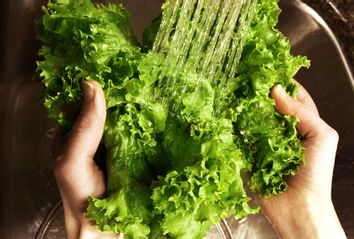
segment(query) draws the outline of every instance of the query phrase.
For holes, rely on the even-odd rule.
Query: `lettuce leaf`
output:
[[[303,150],[295,128],[298,119],[276,113],[274,102],[269,96],[270,89],[276,84],[281,83],[291,95],[296,95],[296,88],[290,81],[300,67],[310,65],[304,57],[295,57],[290,54],[290,44],[275,27],[280,10],[276,0],[216,1],[211,4],[206,1],[166,1],[162,9],[162,14],[144,34],[143,51],[129,27],[129,13],[120,5],[96,5],[87,0],[58,0],[43,7],[44,15],[37,23],[38,37],[43,45],[38,54],[43,59],[37,62],[39,75],[46,88],[44,95],[44,104],[51,118],[55,119],[64,132],[70,129],[79,109],[82,95],[81,84],[84,79],[95,80],[100,83],[105,93],[107,104],[107,117],[104,132],[104,142],[107,152],[107,199],[89,198],[87,217],[94,219],[98,228],[105,231],[122,232],[126,238],[202,238],[214,223],[231,215],[239,218],[258,212],[258,208],[249,206],[250,198],[244,189],[249,187],[255,192],[267,197],[281,193],[286,189],[285,176],[294,174],[303,161]]]

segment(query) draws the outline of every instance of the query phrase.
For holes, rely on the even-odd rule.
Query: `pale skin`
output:
[[[284,194],[267,199],[257,198],[263,211],[278,233],[279,237],[284,239],[301,238],[331,238],[341,239],[346,237],[337,216],[331,200],[331,190],[332,178],[335,156],[338,140],[338,134],[320,118],[314,102],[304,88],[300,86],[300,90],[296,100],[287,95],[278,84],[272,90],[272,96],[276,103],[276,109],[281,113],[295,116],[300,119],[297,129],[302,138],[305,151],[306,164],[301,167],[295,176],[288,178],[288,189]],[[103,174],[94,162],[93,158],[102,137],[106,113],[104,94],[99,85],[93,81],[86,81],[83,85],[84,99],[79,117],[65,141],[64,146],[60,148],[57,163],[54,170],[63,203],[67,238],[72,239],[98,239],[123,238],[115,233],[99,232],[84,215],[88,196],[104,197],[105,193],[105,182]]]
[[[331,193],[332,178],[336,151],[339,138],[337,132],[321,119],[315,104],[310,96],[304,88],[299,85],[299,93],[295,99],[287,95],[280,85],[276,85],[272,90],[271,94],[276,103],[276,107],[279,112],[297,117],[300,121],[296,128],[303,139],[302,143],[305,148],[305,155],[306,163],[299,170],[295,176],[288,178],[288,188],[284,194],[267,199],[259,199],[262,210],[277,231],[280,238],[288,239],[297,238],[319,238],[324,239],[336,238],[341,239],[346,238],[344,231],[339,221],[332,202]]]

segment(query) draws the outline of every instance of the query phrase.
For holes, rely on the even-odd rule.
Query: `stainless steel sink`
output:
[[[53,160],[50,153],[51,145],[56,128],[47,118],[41,102],[41,93],[43,88],[39,82],[34,80],[36,55],[39,45],[35,38],[34,20],[39,18],[41,14],[40,6],[47,1],[21,0],[13,1],[7,0],[1,2],[2,27],[1,32],[0,91],[0,157],[1,163],[0,238],[64,238],[62,211],[58,191],[51,170]],[[308,70],[301,70],[296,77],[310,92],[317,104],[322,117],[340,133],[340,139],[335,168],[333,186],[333,200],[341,221],[349,238],[354,238],[354,179],[353,175],[354,157],[354,147],[352,139],[354,135],[354,84],[350,70],[335,38],[325,22],[310,8],[298,1],[282,0],[281,5],[283,11],[280,18],[279,28],[288,36],[293,46],[293,53],[306,55],[312,60],[312,67]],[[263,216],[257,216],[240,223],[229,221],[230,231],[225,234],[224,238],[230,238],[233,230],[234,237],[265,238],[276,238]],[[141,29],[149,23],[151,19],[157,15],[161,1],[145,0],[126,1],[126,6],[132,14],[134,28],[141,36]],[[249,227],[241,237],[239,229]],[[227,225],[223,225],[215,230],[224,230]],[[251,230],[259,228],[263,230]]]

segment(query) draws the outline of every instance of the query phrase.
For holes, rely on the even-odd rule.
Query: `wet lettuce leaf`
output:
[[[142,48],[136,40],[129,25],[129,14],[121,5],[107,4],[94,4],[87,0],[56,0],[43,7],[44,15],[37,23],[38,38],[43,43],[38,55],[43,59],[37,62],[39,75],[46,88],[44,95],[44,104],[51,118],[55,119],[64,132],[69,130],[80,107],[82,81],[88,79],[99,82],[105,93],[107,104],[107,116],[103,139],[107,152],[107,197],[103,199],[90,197],[87,216],[94,219],[98,228],[105,231],[122,232],[126,238],[203,238],[211,226],[223,218],[233,215],[238,218],[257,213],[259,209],[249,205],[250,198],[244,189],[250,187],[254,192],[267,197],[286,191],[285,176],[293,175],[304,160],[302,147],[295,128],[297,119],[277,113],[274,107],[274,102],[269,96],[270,89],[276,84],[282,84],[292,96],[297,92],[291,80],[300,67],[310,65],[304,57],[295,57],[290,54],[290,44],[275,27],[280,12],[276,0],[266,0],[230,1],[231,6],[225,7],[223,1],[215,1],[215,5],[197,5],[195,1],[166,1],[162,9],[162,13],[145,32]]]

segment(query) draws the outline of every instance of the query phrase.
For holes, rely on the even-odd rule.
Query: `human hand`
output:
[[[102,172],[95,163],[93,159],[99,145],[103,132],[106,114],[106,110],[104,94],[98,83],[91,81],[85,81],[83,84],[84,97],[80,114],[71,131],[68,136],[64,145],[60,150],[54,172],[59,189],[63,204],[66,230],[66,235],[68,239],[74,239],[81,238],[86,239],[97,238],[101,239],[110,238],[118,238],[117,234],[102,232],[95,228],[89,220],[85,216],[87,201],[89,196],[101,197],[104,196],[106,190],[104,176]]]
[[[299,85],[299,93],[296,99],[289,96],[279,84],[272,89],[271,94],[276,103],[276,108],[280,113],[295,116],[300,120],[296,128],[303,139],[302,143],[305,149],[305,164],[301,166],[296,175],[288,178],[288,189],[281,195],[272,197],[268,199],[263,198],[259,198],[260,205],[264,213],[273,225],[281,238],[346,238],[345,234],[341,226],[333,206],[331,198],[331,192],[332,178],[335,158],[338,141],[338,136],[337,132],[321,119],[314,102],[305,89]]]

